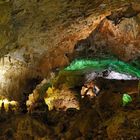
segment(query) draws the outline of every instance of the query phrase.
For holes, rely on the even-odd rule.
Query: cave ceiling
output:
[[[9,56],[23,63],[25,63],[29,66],[38,67],[41,72],[44,73],[47,71],[57,67],[63,66],[69,63],[69,57],[66,55],[73,54],[76,44],[83,42],[88,46],[84,41],[86,38],[89,40],[91,52],[95,49],[100,50],[108,51],[118,56],[119,58],[127,61],[135,56],[139,56],[140,50],[139,51],[140,17],[140,3],[136,0],[97,0],[40,0],[0,0],[0,57]],[[119,14],[120,10],[121,12],[126,14],[116,18],[119,19],[114,21],[113,17],[115,13]],[[129,10],[130,2],[131,4],[132,11],[127,13]],[[106,18],[108,16],[112,14],[112,17]],[[96,50],[93,54],[97,53]],[[96,48],[91,47],[92,46]]]

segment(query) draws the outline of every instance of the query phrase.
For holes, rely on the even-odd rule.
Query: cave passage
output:
[[[140,46],[140,4],[139,0],[97,0],[61,0],[0,0],[0,140],[140,140]]]

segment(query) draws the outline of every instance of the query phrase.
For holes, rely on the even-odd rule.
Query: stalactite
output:
[[[11,64],[11,56],[9,56],[8,59]]]
[[[2,64],[4,67],[4,57],[2,57]]]

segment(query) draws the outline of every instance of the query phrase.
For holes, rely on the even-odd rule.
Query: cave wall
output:
[[[108,19],[103,19],[97,27],[86,39],[81,39],[83,40],[78,41],[74,48],[74,52],[71,57],[78,58],[88,58],[105,57],[109,57],[113,56],[125,61],[129,61],[135,59],[140,56],[140,47],[139,43],[140,33],[140,26],[139,22],[140,18],[140,14],[137,14],[139,15],[129,18],[125,18],[117,25],[113,24],[113,21],[109,21]]]
[[[0,19],[1,33],[1,56],[7,54],[20,61],[29,64],[29,66],[35,66],[39,67],[40,71],[44,74],[51,69],[57,67],[63,66],[69,63],[69,58],[64,54],[73,52],[73,49],[75,45],[79,40],[87,38],[89,35],[96,27],[101,21],[104,18],[112,12],[118,9],[123,9],[128,6],[131,2],[135,10],[138,10],[140,6],[138,1],[126,1],[116,0],[108,1],[98,0],[100,1],[92,0],[77,0],[79,1],[71,0],[64,1],[64,0],[59,1],[55,0],[54,1],[46,0],[32,0],[28,1],[24,0],[9,0],[7,1],[1,0],[0,6],[3,7],[0,11],[0,15],[2,15]],[[107,25],[109,28],[113,26],[111,25]],[[117,28],[113,28],[108,30],[113,30]],[[106,24],[111,24],[107,22]],[[130,44],[130,49],[132,46]]]
[[[76,58],[80,56],[85,57],[96,57],[96,54],[102,55],[104,53],[111,53],[115,55],[121,59],[127,61],[136,57],[139,56],[139,50],[140,14],[128,17],[123,17],[119,24],[115,25],[112,20],[105,18],[108,16],[119,11],[125,11],[130,5],[130,1],[132,7],[134,11],[140,11],[140,3],[136,0],[132,1],[111,0],[113,1],[103,0],[98,1],[94,0],[66,0],[52,0],[54,1],[46,0],[29,0],[31,1],[23,0],[0,0],[0,57],[6,55],[14,60],[19,61],[27,68],[27,72],[40,73],[43,77],[47,77],[52,69],[55,69],[67,65],[72,59]],[[23,79],[19,77],[19,87],[23,85],[22,82],[26,80],[30,74],[24,74]],[[11,71],[13,78],[17,76],[16,71],[12,70],[6,72],[10,73]],[[76,50],[76,46],[81,46],[78,44],[82,44],[82,51]],[[18,63],[13,61],[11,64],[18,68]],[[9,89],[15,89],[14,85]],[[7,92],[11,93],[11,90]],[[17,90],[18,92],[21,90]]]

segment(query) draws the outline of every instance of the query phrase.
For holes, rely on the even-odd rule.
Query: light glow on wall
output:
[[[9,100],[5,98],[6,99],[0,99],[0,111],[2,108],[2,103],[4,106],[4,108],[7,113],[9,110],[9,106],[11,106],[13,111],[16,111],[18,107],[18,102],[14,101],[9,101]]]

